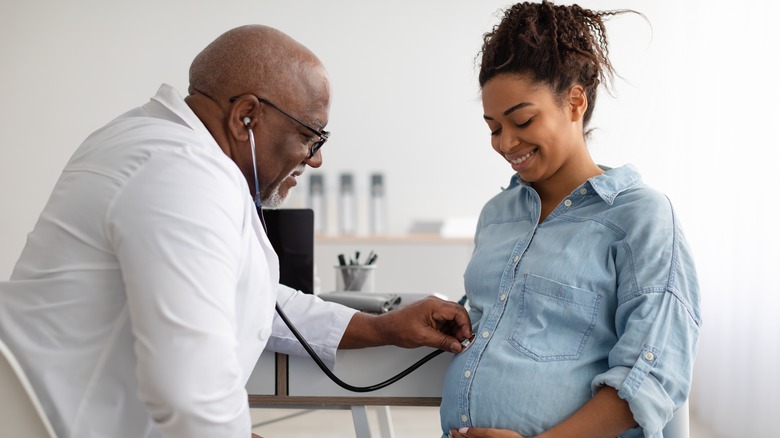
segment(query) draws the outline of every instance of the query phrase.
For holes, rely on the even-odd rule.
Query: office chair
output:
[[[3,436],[15,437],[56,438],[54,431],[33,390],[24,372],[13,354],[0,339],[0,388],[2,388],[2,396],[0,396],[0,426],[2,430]]]
[[[663,438],[689,438],[690,434],[689,417],[689,406],[687,400],[674,414],[672,420],[667,424],[663,430]]]

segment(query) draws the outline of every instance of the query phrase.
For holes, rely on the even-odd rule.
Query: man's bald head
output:
[[[189,94],[184,100],[209,131],[219,146],[236,164],[246,179],[251,194],[258,195],[264,206],[276,205],[282,201],[307,166],[315,168],[322,165],[322,153],[311,154],[314,143],[328,137],[323,131],[328,121],[330,102],[330,87],[327,74],[321,62],[310,50],[280,31],[262,25],[248,25],[233,29],[221,35],[196,56],[191,65]]]
[[[322,72],[322,80],[327,82],[323,67],[320,61],[310,50],[279,30],[267,26],[257,25],[246,25],[227,31],[206,47],[192,62],[189,73],[190,85],[189,93],[192,94],[194,89],[219,100],[248,93],[259,93],[272,99],[296,89],[300,92],[310,88],[311,71]]]

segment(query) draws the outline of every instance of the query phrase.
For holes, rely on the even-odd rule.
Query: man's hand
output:
[[[452,438],[524,438],[519,434],[509,430],[482,428],[463,428],[459,430],[451,429],[449,436]]]
[[[338,348],[359,348],[383,345],[394,345],[406,348],[428,346],[455,353],[462,351],[461,341],[471,337],[471,324],[466,310],[456,302],[447,301],[431,296],[379,316],[358,313],[352,318]]]

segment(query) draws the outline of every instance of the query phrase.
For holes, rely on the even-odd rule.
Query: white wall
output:
[[[404,234],[412,220],[477,215],[481,205],[507,181],[511,171],[490,149],[487,129],[483,126],[474,63],[482,35],[497,20],[494,12],[506,2],[495,0],[399,0],[391,2],[291,0],[283,1],[224,0],[219,2],[192,1],[0,0],[0,273],[6,279],[64,163],[85,136],[121,112],[145,102],[163,81],[186,91],[188,65],[193,56],[223,30],[250,22],[268,23],[288,33],[317,52],[331,73],[334,93],[329,129],[335,133],[324,150],[326,163],[322,170],[333,192],[338,173],[351,170],[357,176],[359,193],[365,193],[369,173],[380,170],[387,176],[390,232]],[[618,80],[614,99],[602,92],[592,124],[597,129],[590,146],[598,162],[610,165],[632,162],[639,166],[648,181],[671,196],[680,214],[697,257],[704,297],[704,325],[695,386],[700,413],[726,436],[746,436],[768,430],[770,415],[778,411],[775,364],[780,359],[777,287],[774,274],[780,264],[780,245],[775,216],[775,165],[779,160],[777,58],[780,36],[774,22],[779,7],[769,0],[749,0],[744,2],[606,0],[579,2],[584,6],[598,8],[629,7],[645,12],[653,28],[637,17],[625,16],[610,21],[613,61],[625,80]],[[289,205],[304,205],[304,190],[299,190]]]

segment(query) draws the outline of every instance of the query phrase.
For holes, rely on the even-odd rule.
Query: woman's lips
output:
[[[518,172],[528,167],[533,160],[533,158],[537,152],[539,148],[534,148],[534,149],[512,159],[507,158],[512,165],[513,170]]]

